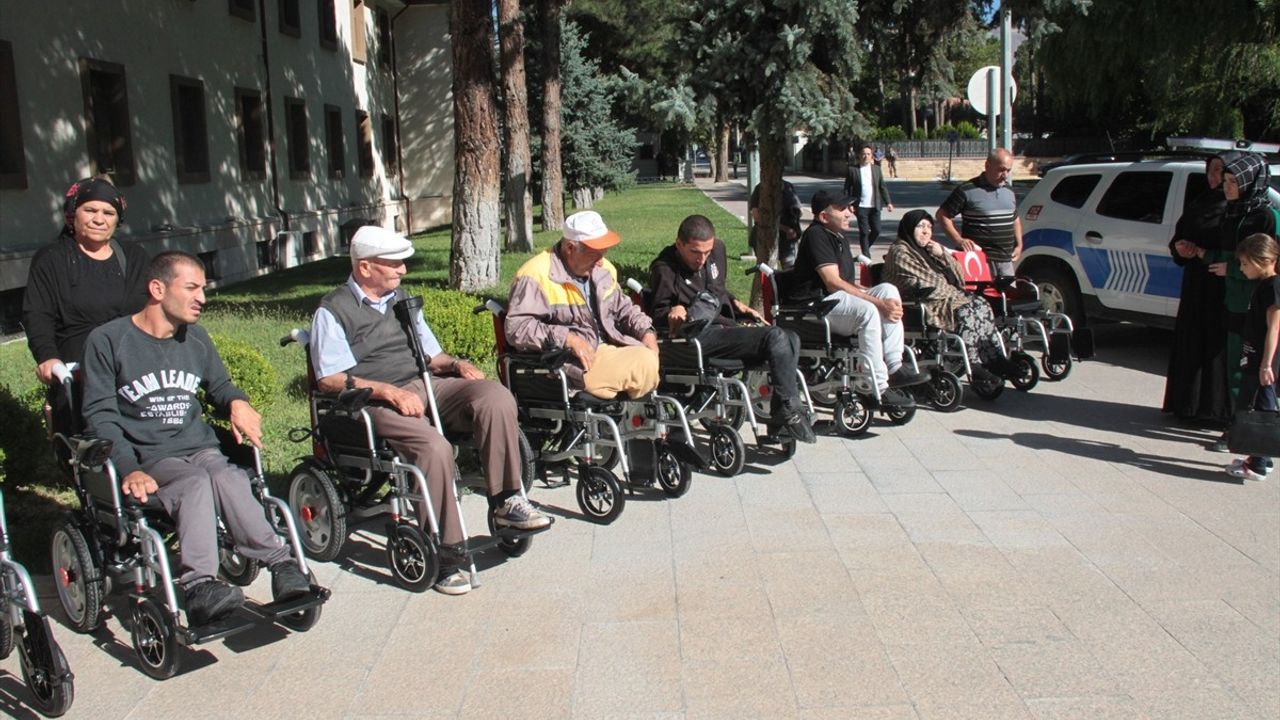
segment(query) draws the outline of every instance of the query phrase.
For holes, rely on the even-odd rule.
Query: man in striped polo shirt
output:
[[[993,151],[988,155],[983,173],[957,187],[937,211],[935,219],[957,248],[969,251],[980,248],[985,252],[993,277],[1012,276],[1015,262],[1022,252],[1022,227],[1017,214],[1016,197],[1007,182],[1013,163],[1013,157],[1008,150],[1001,148]],[[957,216],[963,216],[963,236],[952,219]]]

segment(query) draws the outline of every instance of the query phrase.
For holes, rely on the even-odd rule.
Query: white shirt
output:
[[[859,171],[861,178],[861,191],[857,206],[865,208],[873,208],[872,165],[868,164],[860,166]]]

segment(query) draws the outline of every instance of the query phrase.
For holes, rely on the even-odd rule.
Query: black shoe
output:
[[[806,411],[794,411],[785,415],[780,422],[771,423],[769,427],[770,434],[781,439],[789,436],[800,442],[811,444],[816,443],[816,436]]]
[[[244,597],[241,589],[218,580],[208,579],[187,587],[185,592],[188,623],[193,626],[202,626],[226,617],[244,604]]]
[[[986,366],[974,363],[970,367],[971,371],[970,382],[975,385],[984,383],[988,386],[999,385],[1003,383],[1003,378],[995,373]]]
[[[880,393],[880,403],[882,408],[909,408],[915,406],[914,398],[905,391],[892,387]]]
[[[1017,364],[1009,358],[1005,357],[997,357],[985,363],[986,369],[1003,380],[1017,378],[1020,373]]]
[[[311,584],[307,577],[303,575],[295,560],[291,558],[274,564],[270,568],[272,575],[272,591],[274,601],[279,602],[291,600],[301,597],[311,592]]]
[[[890,375],[888,381],[890,388],[898,388],[921,384],[929,381],[930,377],[928,373],[910,370],[904,365]]]

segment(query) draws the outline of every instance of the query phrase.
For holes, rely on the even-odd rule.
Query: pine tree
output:
[[[622,188],[633,180],[631,165],[636,145],[635,130],[621,126],[618,120],[617,80],[601,73],[598,62],[584,58],[587,39],[575,22],[564,22],[562,34],[562,78],[564,85],[562,130],[562,159],[565,181],[573,195],[575,206],[581,208],[589,207],[602,189],[614,190]]]

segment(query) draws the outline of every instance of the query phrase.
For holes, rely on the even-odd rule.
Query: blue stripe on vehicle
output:
[[[1149,278],[1144,290],[1144,294],[1171,298],[1179,298],[1183,271],[1173,260],[1169,255],[1146,255],[1146,261],[1149,272]]]
[[[1082,266],[1092,288],[1104,288],[1112,271],[1109,255],[1106,251],[1090,248],[1076,248]]]
[[[1040,246],[1051,247],[1059,249],[1070,255],[1076,254],[1073,246],[1072,235],[1071,231],[1049,228],[1033,230],[1024,234],[1024,248],[1028,248]]]

